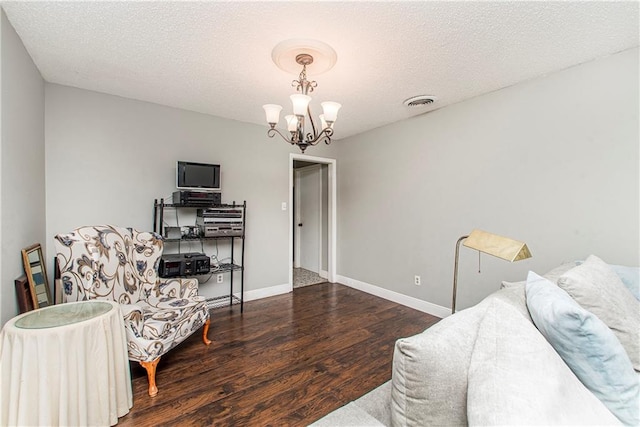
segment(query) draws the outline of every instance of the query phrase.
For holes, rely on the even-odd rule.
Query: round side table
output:
[[[119,305],[113,301],[93,300],[56,305],[24,313],[7,322],[0,333],[0,425],[113,425],[132,408],[132,392],[127,350],[126,334]]]

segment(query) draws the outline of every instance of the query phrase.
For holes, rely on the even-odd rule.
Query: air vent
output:
[[[438,99],[434,96],[428,95],[420,95],[416,96],[406,99],[403,103],[404,105],[410,107],[417,107],[426,106],[433,103]]]

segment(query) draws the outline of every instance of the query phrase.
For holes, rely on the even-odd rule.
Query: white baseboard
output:
[[[340,283],[353,288],[391,301],[443,319],[451,314],[451,309],[446,307],[441,306],[422,300],[389,290],[364,282],[349,278],[344,276],[338,275],[336,280]]]
[[[353,288],[385,299],[414,309],[429,314],[442,318],[449,316],[451,312],[450,308],[441,306],[396,292],[382,288],[378,286],[343,276],[337,274],[337,282]],[[244,292],[244,301],[250,301],[288,293],[294,289],[288,284],[283,284]],[[321,278],[323,273],[328,273],[325,271],[320,272]],[[235,295],[239,297],[239,293]]]
[[[284,284],[248,291],[244,291],[244,301],[250,301],[292,292],[292,287],[288,284]],[[235,296],[239,297],[239,293]]]
[[[318,274],[321,278],[329,280],[328,279],[328,271],[324,270],[320,270],[318,273]]]

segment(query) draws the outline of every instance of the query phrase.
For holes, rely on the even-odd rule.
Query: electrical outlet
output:
[[[286,211],[287,207],[287,203],[286,202],[282,202],[281,207],[282,211]]]
[[[223,283],[224,276],[222,275],[224,274],[218,274],[216,278],[217,283]]]
[[[416,286],[420,286],[421,284],[421,277],[419,275],[415,275],[414,278],[414,283]]]

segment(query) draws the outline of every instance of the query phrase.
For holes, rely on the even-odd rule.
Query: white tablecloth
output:
[[[0,333],[0,425],[21,425],[28,426],[61,425],[103,426],[116,424],[119,417],[125,415],[132,406],[131,380],[127,352],[126,334],[119,305],[110,301],[99,301],[111,305],[107,312],[84,321],[58,326],[36,329],[27,329],[16,326],[16,322],[33,312],[25,313],[8,321]],[[91,304],[95,301],[85,301],[69,304]],[[60,305],[39,310],[51,310]]]

